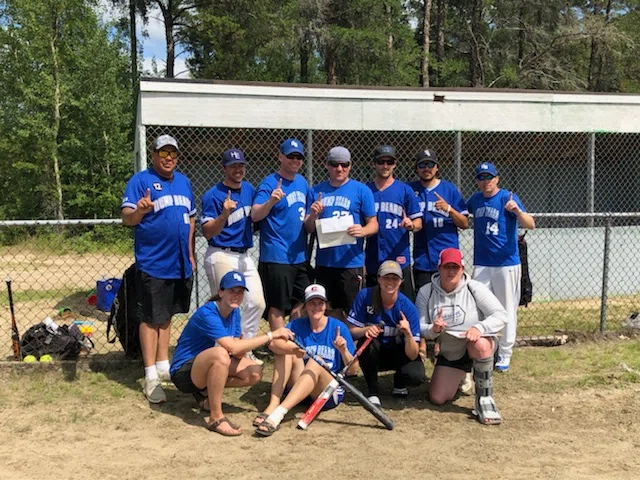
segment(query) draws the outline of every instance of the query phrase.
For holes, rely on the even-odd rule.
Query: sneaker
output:
[[[472,374],[470,373],[466,373],[464,378],[460,384],[458,388],[459,392],[464,395],[470,395],[474,394],[474,386],[475,388],[474,382],[472,378]]]
[[[495,370],[498,372],[506,372],[509,370],[510,362],[510,357],[498,356],[497,361],[495,365]]]
[[[398,388],[394,387],[392,392],[392,396],[398,398],[405,398],[407,397],[409,392],[407,388]]]
[[[262,366],[264,365],[264,361],[257,358],[253,351],[250,351],[245,354],[245,357],[249,359],[250,360],[254,361],[257,365]]]
[[[156,404],[164,403],[167,400],[166,395],[160,384],[160,380],[161,379],[157,378],[152,380],[146,380],[145,378],[143,391],[149,403]]]
[[[171,382],[171,378],[170,373],[167,369],[167,371],[158,371],[158,377],[161,383],[162,382]]]
[[[369,402],[378,407],[381,407],[381,403],[380,399],[377,395],[373,395],[368,397]]]

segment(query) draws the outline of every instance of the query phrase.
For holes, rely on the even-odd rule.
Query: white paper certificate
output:
[[[320,249],[325,248],[343,245],[355,244],[357,240],[352,236],[347,234],[346,230],[355,223],[352,215],[346,215],[344,216],[325,218],[316,220],[316,229],[318,241],[318,245]]]

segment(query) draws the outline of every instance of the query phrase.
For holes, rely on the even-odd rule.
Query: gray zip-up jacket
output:
[[[454,361],[462,358],[466,350],[466,339],[454,337],[456,333],[464,332],[472,327],[476,327],[483,336],[493,336],[502,330],[507,323],[507,312],[487,286],[470,278],[465,272],[458,287],[450,293],[446,293],[440,286],[440,275],[436,273],[432,278],[431,282],[423,286],[418,292],[416,302],[420,320],[421,336],[427,339],[438,339],[440,346],[440,354],[449,360]],[[433,331],[433,323],[441,307],[443,320],[448,324],[440,334]],[[448,330],[454,335],[449,335]]]

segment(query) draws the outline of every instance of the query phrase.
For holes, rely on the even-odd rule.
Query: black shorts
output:
[[[173,315],[177,313],[188,313],[189,311],[191,294],[193,282],[193,276],[186,279],[160,279],[153,277],[142,271],[136,271],[136,284],[137,290],[140,294],[137,296],[138,302],[139,317],[146,323],[153,325],[163,325],[170,321]]]
[[[171,377],[172,382],[173,382],[177,389],[184,393],[188,394],[197,392],[203,390],[194,385],[191,379],[191,372],[195,358],[194,357],[183,364]]]
[[[472,371],[473,361],[466,350],[464,354],[460,359],[452,361],[445,358],[443,355],[439,354],[436,359],[435,367],[444,366],[457,369],[462,370],[468,373]]]
[[[357,294],[363,286],[363,268],[336,268],[320,266],[316,266],[315,271],[316,282],[326,288],[327,292],[328,301],[331,307],[335,309],[341,309],[348,314]]]
[[[276,308],[286,313],[290,312],[295,305],[304,301],[304,290],[311,282],[309,276],[309,268],[307,263],[294,264],[281,264],[275,263],[259,262],[258,271],[262,281],[265,297],[267,314],[271,307]]]
[[[431,277],[438,271],[428,271],[416,270],[414,267],[413,271],[413,275],[415,286],[415,290],[416,296],[419,289],[426,284],[431,282]]]
[[[408,298],[413,302],[415,302],[415,297],[416,293],[414,290],[414,286],[412,275],[412,269],[409,265],[402,269],[403,275],[403,282],[400,288],[400,292],[402,292]],[[377,275],[373,274],[366,274],[366,287],[373,287],[377,285]]]

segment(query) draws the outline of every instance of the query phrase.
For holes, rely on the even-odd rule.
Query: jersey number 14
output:
[[[497,236],[499,233],[499,229],[498,222],[487,222],[486,227],[485,235],[492,235]]]

